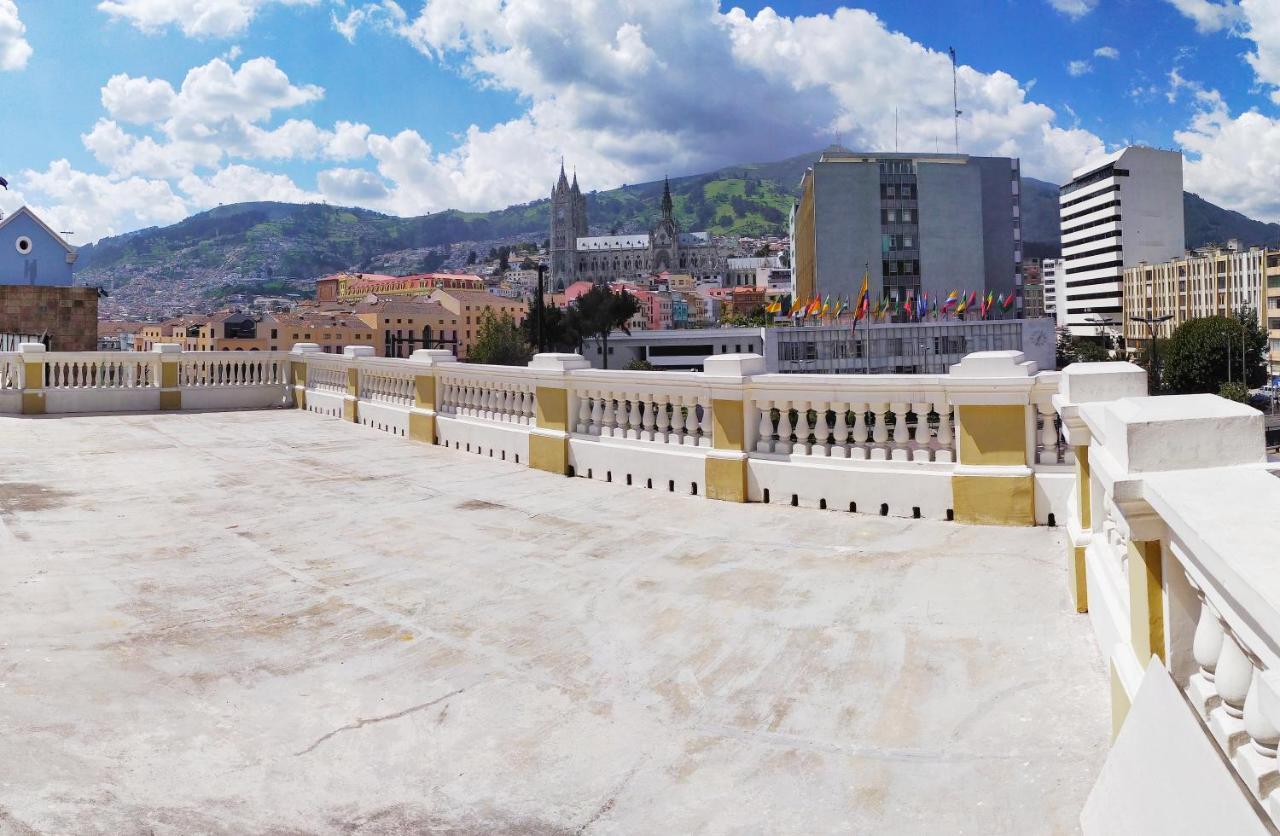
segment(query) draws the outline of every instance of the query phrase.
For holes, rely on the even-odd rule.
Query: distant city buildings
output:
[[[1064,314],[1064,309],[1060,302],[1059,285],[1059,276],[1063,263],[1061,259],[1043,259],[1040,263],[1040,277],[1043,288],[1044,308],[1044,314],[1054,317],[1059,327],[1065,327]]]
[[[1160,263],[1181,255],[1185,248],[1182,153],[1131,146],[1075,170],[1072,181],[1060,189],[1060,210],[1063,265],[1057,276],[1057,302],[1060,322],[1075,336],[1099,337],[1109,341],[1124,329],[1123,271],[1142,262]]]
[[[726,252],[707,232],[683,232],[674,218],[674,206],[668,183],[664,185],[660,218],[647,234],[642,233],[589,236],[586,199],[579,187],[575,173],[571,184],[562,167],[551,197],[550,243],[551,247],[550,288],[567,287],[575,281],[584,280],[598,284],[637,279],[666,271],[688,273],[701,280],[720,281],[724,273]]]
[[[940,299],[953,290],[1021,296],[1022,268],[1019,161],[1014,158],[940,154],[857,153],[837,148],[830,149],[805,173],[800,184],[801,196],[791,215],[793,293],[800,299],[857,297],[864,271],[869,274],[871,298],[918,299],[923,291]]]
[[[322,304],[359,301],[372,294],[383,297],[424,295],[438,288],[466,290],[485,290],[485,282],[481,277],[471,274],[433,273],[398,276],[343,272],[316,280],[316,302]]]

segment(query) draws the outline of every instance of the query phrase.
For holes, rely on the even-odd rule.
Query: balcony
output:
[[[1215,821],[1236,833],[1270,826],[1276,739],[1271,679],[1280,629],[1264,513],[1280,488],[1252,444],[1252,414],[1218,399],[1146,398],[1142,371],[1126,364],[1081,364],[1061,374],[1038,372],[1015,353],[972,354],[945,376],[763,375],[754,356],[715,357],[700,374],[595,371],[573,355],[539,355],[527,369],[459,364],[440,351],[400,360],[296,351],[247,357],[171,352],[60,355],[29,347],[0,361],[0,436],[6,442],[0,497],[6,716],[6,817],[37,831],[130,831],[143,821],[190,832],[359,829],[533,832],[753,831],[1115,832],[1119,822]],[[1181,806],[1166,788],[1190,774],[1200,781]]]

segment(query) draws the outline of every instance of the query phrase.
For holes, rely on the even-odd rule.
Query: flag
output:
[[[1011,293],[1004,301],[1002,306],[1003,310],[1007,311],[1011,309],[1014,301],[1014,294]]]
[[[869,299],[869,270],[864,270],[864,273],[861,286],[856,304],[857,309],[865,312]]]
[[[953,290],[948,295],[942,306],[943,311],[949,311],[961,302],[957,291]]]
[[[832,304],[830,295],[828,294],[820,309],[820,316],[827,316],[831,310]]]
[[[967,299],[967,307],[971,308],[978,304],[978,294],[974,291],[970,291],[969,295]]]
[[[908,294],[905,302],[902,308],[903,313],[905,313],[909,321],[914,318],[912,295]]]
[[[789,313],[790,316],[794,317],[798,316],[804,307],[803,301],[798,295],[792,302]]]
[[[813,316],[817,315],[821,308],[821,298],[816,296],[810,301],[810,302],[806,309],[805,316]]]
[[[845,307],[843,298],[836,298],[832,311],[833,318],[838,319],[843,308]]]
[[[962,293],[954,312],[959,316],[964,314],[969,304],[967,297]]]
[[[935,295],[932,300],[932,314],[935,320],[939,317],[939,301],[937,296]]]
[[[0,187],[4,188],[7,192],[8,188],[8,181],[4,178],[0,176]]]

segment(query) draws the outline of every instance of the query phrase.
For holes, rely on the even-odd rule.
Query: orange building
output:
[[[351,303],[359,301],[370,294],[375,294],[380,297],[422,295],[436,289],[485,290],[484,280],[478,276],[467,274],[433,273],[398,276],[358,273],[339,273],[316,280],[316,301],[320,304]]]
[[[439,304],[457,318],[458,340],[457,358],[463,359],[467,357],[478,336],[478,330],[482,312],[489,309],[499,316],[503,313],[509,313],[517,325],[521,325],[528,314],[528,307],[525,302],[497,296],[482,290],[452,289],[440,288],[429,294],[428,300]]]
[[[459,343],[458,316],[439,303],[406,299],[381,300],[354,305],[353,314],[375,330],[379,356],[409,356],[414,348],[447,348],[456,351]]]

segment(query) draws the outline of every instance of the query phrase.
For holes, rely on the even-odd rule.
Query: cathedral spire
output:
[[[568,182],[565,171],[564,164],[564,159],[562,155],[558,182],[557,183],[557,189],[568,189]]]
[[[673,213],[673,203],[670,191],[668,178],[664,175],[664,191],[662,201],[662,211],[664,219],[671,220]]]
[[[576,172],[576,165],[573,172],[572,185],[571,187],[574,192],[579,192],[579,186],[577,177]]]

